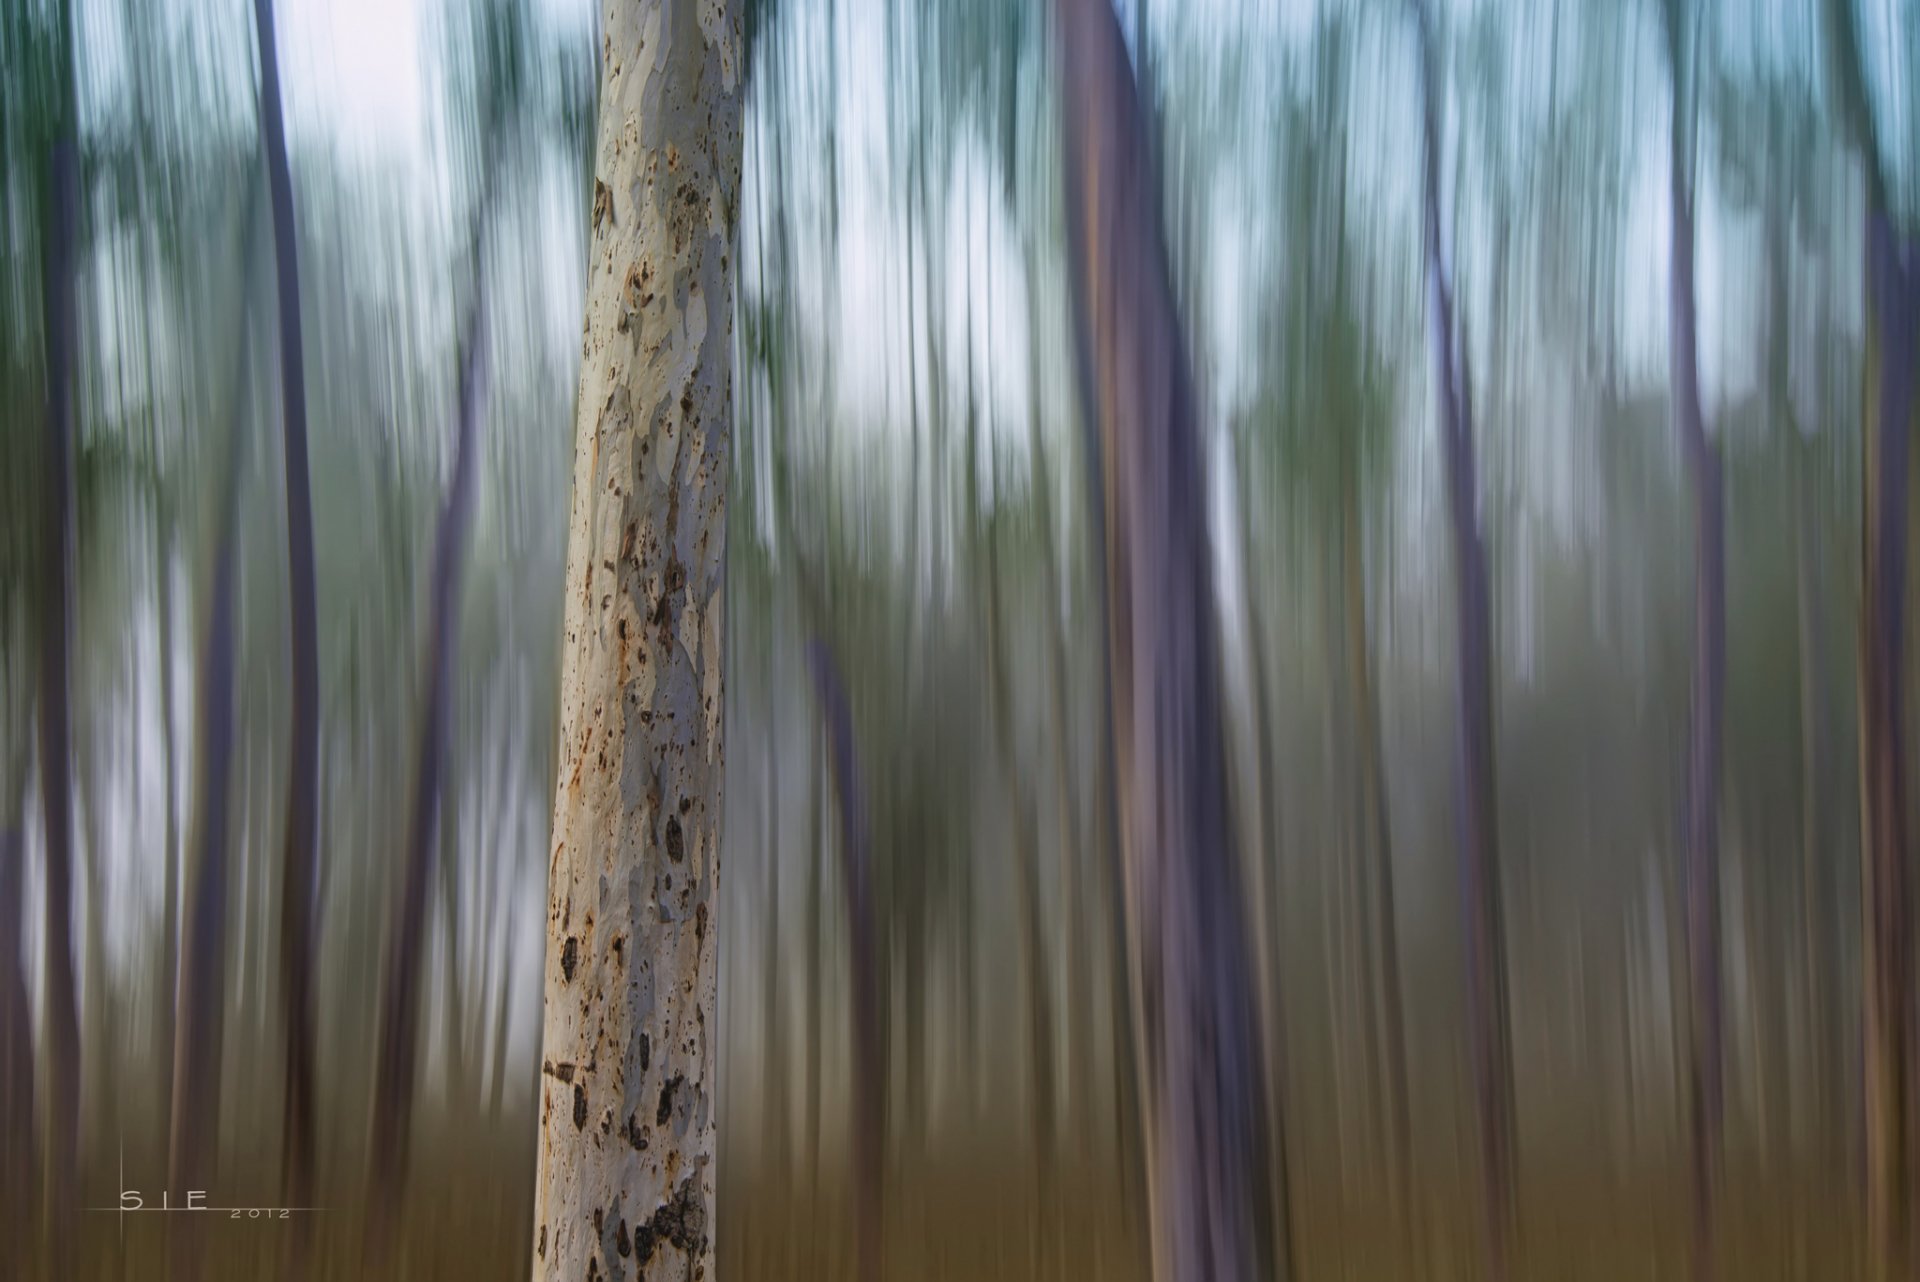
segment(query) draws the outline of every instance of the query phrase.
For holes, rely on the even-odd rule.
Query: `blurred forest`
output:
[[[1914,1093],[1910,741],[1915,722],[1913,375],[1920,363],[1920,9],[1904,1],[1120,0],[1202,443],[1227,778],[1290,1277],[1484,1277],[1481,991],[1497,991],[1510,1083],[1513,1276],[1606,1279],[1698,1273],[1699,1132],[1708,1127],[1719,1272],[1744,1279],[1877,1275],[1911,1226]],[[561,611],[601,35],[587,0],[15,2],[0,15],[0,1264],[34,1277],[516,1277],[529,1261]],[[887,1277],[1146,1278],[1149,1264],[1104,611],[1098,438],[1082,409],[1053,7],[1038,0],[755,0],[735,287],[734,471],[729,512],[717,1258],[728,1277],[836,1277],[854,1272],[856,1137],[878,1125]],[[1492,882],[1477,900],[1464,855],[1451,406],[1470,409],[1488,644]],[[113,1214],[121,1193],[190,1189],[216,1207],[300,1207],[286,1221]],[[878,1091],[855,1087],[859,987],[878,1014]],[[1505,924],[1492,976],[1470,974],[1482,902]],[[849,896],[841,845],[863,837],[872,895]]]

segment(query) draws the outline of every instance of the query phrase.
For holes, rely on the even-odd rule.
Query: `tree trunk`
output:
[[[314,1165],[314,1054],[313,937],[319,747],[317,594],[308,452],[298,255],[292,187],[286,145],[272,0],[253,0],[261,75],[260,102],[262,140],[266,155],[276,253],[291,650],[290,776],[282,874],[279,941],[284,1039],[283,1189],[290,1205],[305,1205],[311,1195]],[[303,1255],[307,1231],[297,1225],[291,1243],[296,1261]]]
[[[177,990],[169,1152],[168,1187],[177,1190],[203,1188],[211,1153],[217,1154],[225,1016],[231,802],[228,790],[235,757],[235,698],[239,507],[247,414],[246,381],[249,359],[243,339],[235,356],[225,472],[212,548],[212,583],[197,682],[196,785],[191,821],[192,849]],[[175,1275],[191,1277],[198,1271],[198,1223],[189,1217],[171,1223]],[[260,219],[252,212],[247,217],[242,263],[251,264]],[[240,312],[243,334],[248,311],[243,290]]]
[[[1920,254],[1912,243],[1902,247],[1883,208],[1870,206],[1867,225],[1868,387],[1865,432],[1860,690],[1863,854],[1866,1096],[1869,1235],[1876,1279],[1905,1278],[1910,1257],[1914,1048],[1912,913],[1905,825],[1902,643],[1908,438],[1917,330],[1920,324]]]
[[[561,1279],[624,1274],[631,1256],[643,1277],[711,1276],[715,1142],[716,920],[722,805],[722,575],[731,437],[732,251],[739,196],[745,33],[740,0],[700,6],[644,0],[604,8],[595,183],[565,605],[559,771],[550,866],[534,1276]]]
[[[459,581],[474,498],[487,340],[484,252],[476,235],[472,304],[466,318],[457,411],[457,437],[453,475],[437,527],[429,582],[428,629],[423,658],[426,678],[404,857],[404,877],[391,928],[374,1088],[372,1176],[368,1186],[368,1223],[372,1250],[382,1251],[400,1203],[408,1156],[416,1068],[420,977],[425,950],[428,902],[445,786],[458,630]],[[445,906],[451,931],[459,908],[451,899]]]
[[[850,705],[836,665],[825,643],[816,639],[810,646],[810,663],[826,730],[842,830],[842,874],[846,898],[853,1005],[853,1067],[852,1096],[857,1282],[876,1282],[881,1275],[882,1169],[886,1112],[886,1069],[879,1015],[879,982],[871,885],[871,854],[865,798],[858,766]]]
[[[1440,424],[1456,589],[1456,666],[1458,709],[1457,828],[1466,934],[1469,1031],[1481,1145],[1481,1173],[1489,1276],[1498,1282],[1508,1276],[1514,1232],[1513,1183],[1513,1077],[1498,836],[1494,750],[1490,601],[1485,556],[1479,525],[1467,347],[1456,332],[1451,278],[1442,246],[1439,199],[1439,132],[1436,54],[1426,0],[1411,0],[1418,29],[1424,100],[1423,236],[1433,353],[1441,409]]]
[[[1692,1265],[1695,1278],[1715,1277],[1715,1223],[1723,1089],[1718,802],[1724,662],[1724,532],[1721,466],[1717,448],[1706,436],[1699,390],[1693,248],[1693,201],[1684,128],[1688,110],[1684,72],[1682,18],[1678,0],[1666,0],[1667,51],[1673,89],[1670,162],[1672,241],[1670,268],[1670,374],[1674,413],[1694,498],[1695,612],[1689,745],[1685,793],[1686,895],[1689,1043],[1688,1102],[1692,1215]]]
[[[1260,1034],[1237,859],[1227,811],[1212,560],[1192,384],[1170,287],[1155,178],[1149,167],[1143,115],[1119,28],[1107,0],[1059,0],[1070,243],[1083,381],[1102,442],[1110,696],[1113,715],[1130,958],[1154,1274],[1159,1279],[1255,1278],[1292,1274],[1285,1216],[1277,1254],[1270,1220],[1268,1142]]]
[[[44,1026],[49,1051],[47,1141],[51,1178],[46,1191],[54,1273],[61,1274],[71,1266],[73,1211],[77,1204],[77,1151],[79,1131],[80,1047],[73,953],[71,743],[68,667],[74,592],[73,380],[76,358],[75,265],[79,209],[79,164],[72,90],[72,6],[61,5],[64,132],[55,135],[48,161],[49,198],[45,207],[42,294],[47,387],[43,494],[45,575],[41,613],[39,746],[43,821],[45,825],[46,987]]]
[[[1363,553],[1359,515],[1358,464],[1351,438],[1342,442],[1341,539],[1349,684],[1360,765],[1362,855],[1371,869],[1369,903],[1377,992],[1374,996],[1388,1113],[1388,1158],[1395,1210],[1408,1249],[1417,1252],[1412,1203],[1417,1184],[1413,1177],[1410,1091],[1407,1068],[1390,819],[1379,711],[1373,683],[1371,635],[1366,605]]]

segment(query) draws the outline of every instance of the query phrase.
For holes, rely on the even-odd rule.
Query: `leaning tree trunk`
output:
[[[1514,1233],[1512,1155],[1514,1141],[1513,1082],[1498,841],[1492,712],[1490,606],[1485,554],[1480,534],[1467,352],[1455,328],[1452,283],[1443,248],[1440,222],[1438,93],[1430,15],[1423,0],[1412,0],[1419,37],[1423,92],[1423,234],[1433,356],[1441,406],[1440,422],[1456,586],[1456,648],[1458,716],[1457,829],[1466,932],[1469,1032],[1480,1131],[1482,1196],[1489,1276],[1497,1281],[1508,1275]]]
[[[1667,51],[1673,89],[1670,159],[1672,242],[1670,262],[1670,375],[1674,412],[1694,499],[1695,610],[1691,718],[1685,793],[1686,910],[1689,1036],[1688,1089],[1693,1276],[1703,1280],[1715,1276],[1715,1206],[1722,1105],[1722,1067],[1718,807],[1724,655],[1724,522],[1720,457],[1705,431],[1699,386],[1694,272],[1693,197],[1688,172],[1682,18],[1678,0],[1668,0],[1666,14]]]
[[[1059,0],[1069,221],[1078,335],[1089,414],[1100,434],[1107,579],[1106,624],[1127,917],[1154,1274],[1158,1279],[1263,1278],[1290,1273],[1283,1216],[1280,1251],[1274,1250],[1263,1058],[1240,876],[1227,809],[1211,549],[1193,387],[1175,309],[1143,114],[1119,28],[1107,0]]]
[[[722,577],[731,435],[732,256],[739,195],[745,39],[742,0],[696,5],[643,0],[604,6],[599,119],[565,608],[559,771],[551,858],[533,1275],[559,1279],[624,1275],[632,1260],[642,1277],[712,1276],[717,1044],[715,914],[722,807]]]
[[[281,890],[279,949],[283,1037],[283,1189],[291,1205],[305,1205],[312,1188],[314,1160],[314,1099],[313,896],[318,799],[319,725],[316,576],[308,450],[297,238],[279,78],[272,0],[253,0],[261,72],[260,111],[273,218],[278,296],[284,479],[287,520],[291,671],[290,765]],[[308,1227],[302,1221],[289,1239],[296,1262],[303,1256]]]

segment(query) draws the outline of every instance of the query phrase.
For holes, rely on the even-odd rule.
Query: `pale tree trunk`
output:
[[[1423,0],[1411,0],[1419,36],[1423,97],[1423,232],[1426,280],[1448,499],[1448,515],[1456,588],[1456,677],[1458,705],[1457,829],[1466,932],[1469,1034],[1480,1136],[1482,1197],[1489,1276],[1498,1282],[1508,1276],[1514,1235],[1513,1178],[1514,1121],[1512,1060],[1497,820],[1492,704],[1490,603],[1485,555],[1479,524],[1467,344],[1456,330],[1452,281],[1442,242],[1439,201],[1439,108],[1432,18]]]
[[[1083,386],[1101,440],[1107,640],[1130,969],[1154,1277],[1164,1279],[1289,1277],[1292,1272],[1284,1200],[1276,1251],[1261,1037],[1239,867],[1228,813],[1218,667],[1219,642],[1201,450],[1192,382],[1170,286],[1157,186],[1146,149],[1146,123],[1117,21],[1106,0],[1059,0],[1069,237]]]
[[[533,1275],[540,1278],[712,1276],[716,1088],[716,918],[722,806],[722,578],[731,433],[732,258],[739,192],[745,37],[741,0],[696,4],[646,0],[604,7],[595,183],[566,586],[558,778],[550,869]]]

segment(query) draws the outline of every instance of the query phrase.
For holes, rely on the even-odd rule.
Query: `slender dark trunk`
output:
[[[292,1206],[309,1202],[314,1172],[314,1055],[313,936],[319,746],[317,595],[309,464],[297,237],[277,59],[273,0],[253,0],[261,75],[260,115],[272,209],[276,258],[291,649],[290,765],[287,824],[283,852],[279,941],[284,1042],[283,1191]],[[307,1232],[298,1225],[291,1239],[294,1259],[303,1259]]]
[[[1688,1094],[1693,1274],[1704,1281],[1715,1276],[1715,1228],[1722,1106],[1722,1027],[1718,807],[1725,640],[1724,595],[1725,556],[1721,462],[1716,446],[1706,435],[1699,390],[1693,248],[1693,205],[1685,127],[1687,111],[1679,8],[1670,0],[1667,18],[1667,49],[1673,87],[1670,165],[1672,240],[1670,290],[1670,376],[1676,422],[1694,498],[1695,607],[1691,718],[1685,797],[1689,1042]]]
[[[1864,934],[1867,1144],[1869,1230],[1879,1278],[1905,1278],[1912,1254],[1910,1213],[1914,1074],[1913,952],[1904,788],[1903,655],[1908,436],[1920,309],[1920,245],[1900,243],[1883,208],[1870,208],[1867,231],[1867,299],[1871,309],[1866,450],[1861,660],[1862,811],[1865,903]]]
[[[814,640],[809,647],[810,664],[826,730],[842,830],[842,872],[845,891],[853,997],[853,1099],[857,1280],[875,1282],[881,1275],[882,1176],[886,1078],[878,1010],[879,980],[873,923],[870,842],[865,797],[858,765],[851,709],[834,658],[824,641]]]
[[[1117,21],[1105,0],[1060,0],[1064,127],[1077,329],[1089,414],[1102,439],[1109,674],[1126,879],[1127,921],[1155,1277],[1163,1279],[1291,1277],[1290,1233],[1283,1214],[1277,1251],[1268,1194],[1271,1179],[1261,1038],[1236,852],[1227,807],[1212,563],[1193,389],[1173,300],[1143,114]]]
[[[245,389],[249,358],[243,341],[236,355],[226,464],[212,553],[212,584],[197,683],[196,786],[192,815],[192,858],[185,907],[186,918],[177,983],[168,1177],[172,1189],[202,1188],[217,1141],[226,1005],[225,980],[228,914],[231,803],[229,789],[236,748],[234,726],[239,505],[247,413]],[[200,1240],[196,1222],[190,1216],[171,1224],[175,1276],[191,1277],[198,1273]],[[250,264],[259,218],[249,213],[243,241],[250,247],[242,261]],[[248,315],[243,292],[241,317]]]
[[[818,1188],[822,1098],[822,1020],[825,937],[823,892],[825,851],[822,835],[824,783],[819,729],[815,727],[811,734],[808,816],[808,845],[806,991],[806,1046],[808,1097],[806,1112],[805,1174],[812,1187]]]
[[[14,1257],[24,1265],[31,1260],[33,1190],[36,1186],[34,1130],[34,1053],[30,1003],[20,942],[24,936],[23,889],[25,842],[18,820],[17,792],[9,795],[8,827],[0,831],[0,920],[7,934],[0,942],[0,1233],[16,1245]]]
[[[57,1276],[72,1268],[73,1211],[77,1204],[77,1149],[79,1137],[80,1052],[73,941],[73,838],[69,662],[74,590],[73,382],[76,358],[75,266],[79,200],[79,163],[71,94],[71,6],[62,5],[62,78],[66,85],[64,132],[55,137],[48,162],[50,195],[44,223],[43,290],[47,382],[43,505],[46,566],[41,614],[39,726],[42,810],[45,827],[45,898],[47,926],[45,1033],[49,1046],[47,1142],[51,1160],[47,1194],[52,1248],[49,1260]]]
[[[1497,1282],[1509,1276],[1515,1231],[1513,1197],[1513,1077],[1496,798],[1489,586],[1480,528],[1467,349],[1456,330],[1452,286],[1441,237],[1439,182],[1439,93],[1431,16],[1422,0],[1412,0],[1419,35],[1423,95],[1423,235],[1433,357],[1441,407],[1440,424],[1456,589],[1456,667],[1459,736],[1456,775],[1456,827],[1467,954],[1469,1036],[1480,1134],[1482,1194],[1489,1276]]]
[[[1014,739],[1011,685],[1006,638],[1008,623],[1003,600],[997,530],[986,534],[989,686],[1001,780],[1013,818],[1013,875],[1024,957],[1035,1157],[1042,1220],[1047,1219],[1052,1207],[1056,1137],[1053,1012],[1041,914],[1035,805],[1022,780]]]
[[[456,417],[457,429],[453,473],[438,525],[429,584],[429,621],[423,656],[426,673],[400,896],[392,921],[376,1070],[369,1197],[370,1249],[383,1253],[397,1213],[408,1158],[418,1045],[417,1015],[426,916],[447,762],[458,629],[459,584],[474,499],[487,341],[484,258],[476,236],[472,298],[465,325]],[[446,905],[450,917],[457,906]]]
[[[1360,761],[1362,854],[1371,867],[1371,927],[1377,976],[1377,1013],[1387,1101],[1388,1156],[1397,1215],[1409,1249],[1414,1249],[1412,1201],[1417,1182],[1412,1178],[1411,1106],[1406,1054],[1390,820],[1379,710],[1373,683],[1371,633],[1367,612],[1359,514],[1358,465],[1352,440],[1343,442],[1341,535],[1349,679],[1353,704],[1352,713]]]

